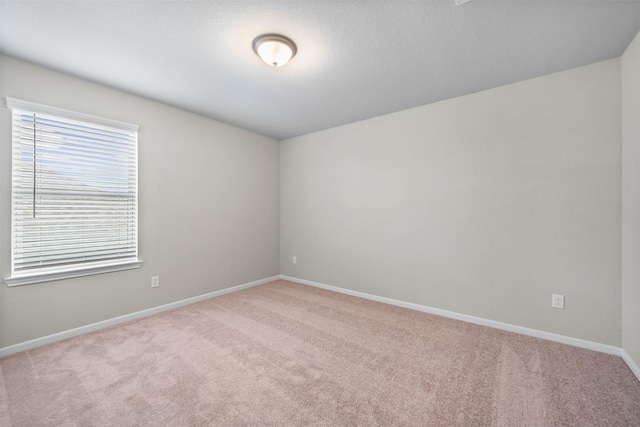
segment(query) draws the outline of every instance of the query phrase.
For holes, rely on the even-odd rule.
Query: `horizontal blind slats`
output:
[[[135,259],[135,255],[132,251],[127,257],[125,253],[110,256],[106,256],[103,254],[87,255],[82,257],[68,258],[61,258],[44,261],[35,261],[28,263],[25,262],[20,265],[20,271],[32,270],[31,271],[47,268],[74,265],[80,266],[83,264],[91,262],[119,260],[117,259],[126,260]]]
[[[49,268],[62,268],[94,262],[137,258],[137,131],[132,128],[119,128],[49,115],[14,109],[12,117],[13,159],[12,181],[13,201],[13,231],[12,264],[14,273],[45,270]]]

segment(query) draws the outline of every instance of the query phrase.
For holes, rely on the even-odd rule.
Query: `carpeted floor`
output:
[[[0,359],[0,426],[209,426],[307,425],[415,426],[534,426],[538,425],[613,426],[640,426],[640,384],[621,358],[418,312],[283,281],[277,281]]]

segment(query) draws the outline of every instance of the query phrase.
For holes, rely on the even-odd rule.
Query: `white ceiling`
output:
[[[8,55],[175,106],[280,139],[295,136],[620,56],[640,29],[640,1],[491,1],[473,0],[458,7],[453,0],[435,1],[84,1],[34,1],[0,0],[0,51]],[[251,43],[257,35],[269,32],[281,33],[295,40],[299,54],[283,68],[269,68],[252,51]]]

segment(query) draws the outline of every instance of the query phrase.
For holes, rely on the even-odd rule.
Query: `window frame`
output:
[[[16,228],[13,171],[14,167],[13,154],[11,156],[11,222],[10,226],[11,264],[11,276],[4,278],[5,283],[9,286],[24,285],[118,271],[140,268],[143,262],[139,257],[139,215],[138,154],[138,125],[113,120],[87,114],[8,97],[4,97],[3,102],[6,107],[11,110],[12,121],[10,142],[12,153],[15,145],[14,139],[13,120],[14,110],[24,111],[36,114],[43,114],[69,120],[78,121],[91,125],[105,126],[129,132],[135,132],[135,147],[134,151],[135,175],[135,257],[129,257],[125,259],[101,261],[96,261],[89,263],[79,263],[62,266],[47,267],[45,271],[40,270],[15,271],[14,266],[15,256],[14,252],[16,248],[15,241]]]

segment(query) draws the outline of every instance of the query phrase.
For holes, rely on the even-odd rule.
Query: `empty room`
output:
[[[640,1],[529,1],[453,0],[431,1],[0,1],[0,426],[640,426]]]

